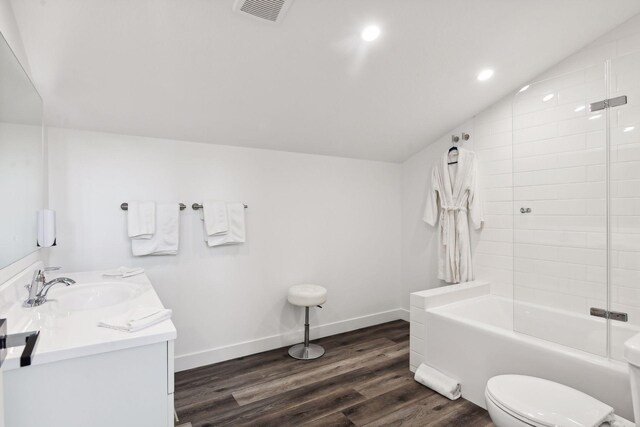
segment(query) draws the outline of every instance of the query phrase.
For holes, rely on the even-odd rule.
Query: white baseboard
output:
[[[302,334],[301,328],[290,332],[266,337],[202,351],[175,356],[175,372],[181,371],[257,353],[295,344],[300,341]],[[346,332],[400,319],[409,321],[409,314],[407,310],[399,308],[387,311],[331,323],[311,327],[312,335],[314,339]]]
[[[406,309],[402,308],[401,308],[397,310],[399,312],[401,317],[399,317],[399,319],[404,320],[408,322],[410,321],[410,311]]]

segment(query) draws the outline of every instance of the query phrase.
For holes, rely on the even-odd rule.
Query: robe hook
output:
[[[460,138],[456,135],[451,135],[451,139],[454,144],[458,142]]]
[[[462,136],[462,140],[464,141],[468,141],[470,137],[471,136],[467,133],[464,133],[463,131]]]

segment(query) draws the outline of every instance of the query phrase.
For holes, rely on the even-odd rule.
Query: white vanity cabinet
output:
[[[15,284],[0,289],[0,300],[19,295],[16,301],[1,314],[8,319],[9,334],[35,330],[41,332],[29,366],[20,367],[21,347],[9,348],[3,367],[5,423],[7,427],[160,427],[174,425],[173,397],[174,389],[174,342],[178,334],[170,319],[132,333],[97,326],[100,321],[124,314],[141,307],[165,309],[145,273],[125,279],[105,279],[101,272],[65,273],[77,283],[51,290],[48,302],[38,307],[26,308],[21,305],[26,295],[23,285],[25,278],[17,279]]]
[[[107,352],[50,363],[11,370],[4,373],[5,397],[5,417],[7,426],[24,427],[126,427],[148,427],[173,426],[173,340],[126,349]]]

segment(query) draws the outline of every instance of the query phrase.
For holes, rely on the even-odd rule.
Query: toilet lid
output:
[[[613,408],[584,393],[569,387],[547,380],[530,376],[516,375],[502,375],[491,378],[487,384],[487,396],[497,405],[526,422],[541,426],[547,426],[588,427],[599,426],[613,414]]]

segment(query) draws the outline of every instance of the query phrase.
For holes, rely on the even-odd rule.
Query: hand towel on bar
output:
[[[204,222],[206,235],[208,236],[225,234],[228,232],[229,228],[228,216],[226,203],[223,201],[203,201],[200,213],[201,218]]]
[[[451,400],[455,400],[461,397],[461,384],[456,380],[429,366],[422,363],[416,371],[414,380],[424,385]]]
[[[106,319],[102,321],[98,322],[98,326],[128,332],[135,332],[171,318],[172,310],[168,309],[163,309],[144,307],[140,307],[123,314]]]
[[[103,276],[110,277],[116,277],[125,278],[144,273],[144,268],[128,268],[123,266],[116,269],[107,271],[103,273]]]
[[[223,245],[244,243],[246,239],[245,226],[245,212],[243,203],[238,202],[226,203],[229,228],[227,233],[225,234],[209,236],[205,236],[205,240],[209,247],[219,246]]]
[[[144,240],[140,239],[132,239],[132,251],[134,256],[155,255],[173,255],[177,254],[179,245],[179,203],[158,203],[156,207],[156,231],[151,239]]]
[[[150,239],[155,232],[156,226],[156,204],[153,202],[130,201],[128,204],[127,216],[128,228],[128,237],[135,239]]]

